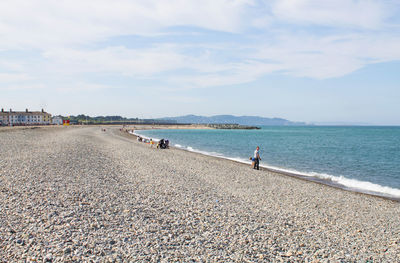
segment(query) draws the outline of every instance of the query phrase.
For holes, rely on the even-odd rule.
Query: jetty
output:
[[[206,124],[205,126],[215,129],[233,129],[248,130],[261,129],[260,127],[254,126],[243,125],[235,124]]]

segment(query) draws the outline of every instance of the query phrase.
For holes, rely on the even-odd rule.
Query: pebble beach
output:
[[[164,151],[136,141],[136,137],[120,131],[118,127],[107,127],[105,132],[99,127],[45,127],[41,128],[0,129],[0,262],[400,262],[400,202],[358,193],[351,192],[263,170],[257,171],[247,165],[172,148]]]

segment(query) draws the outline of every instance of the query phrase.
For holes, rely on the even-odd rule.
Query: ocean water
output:
[[[166,138],[170,140],[170,145],[196,152],[249,163],[249,157],[253,155],[256,146],[260,146],[260,153],[262,160],[259,165],[269,168],[289,172],[347,189],[375,194],[400,199],[400,127],[339,127],[315,126],[293,127],[288,126],[276,127],[267,126],[259,130],[146,130],[136,131],[136,133],[154,139]]]

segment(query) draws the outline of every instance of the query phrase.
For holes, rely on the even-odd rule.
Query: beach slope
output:
[[[293,262],[358,261],[397,262],[400,257],[400,203],[376,197],[350,192],[265,171],[255,171],[248,166],[229,161],[175,149],[159,150],[135,141],[133,137],[113,128],[103,131],[98,127],[67,127],[63,128],[9,129],[0,132],[0,257],[4,262],[26,261],[30,260],[54,262],[75,261],[172,261],[269,262],[273,261]]]

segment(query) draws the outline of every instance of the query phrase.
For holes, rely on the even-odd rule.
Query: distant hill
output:
[[[161,118],[164,120],[174,120],[180,123],[185,123],[208,124],[228,124],[251,125],[256,125],[260,126],[265,125],[277,126],[300,125],[307,125],[303,122],[293,122],[285,119],[279,118],[270,118],[255,116],[243,116],[223,115],[209,116],[211,117],[192,115],[185,115],[187,116],[171,117]]]

